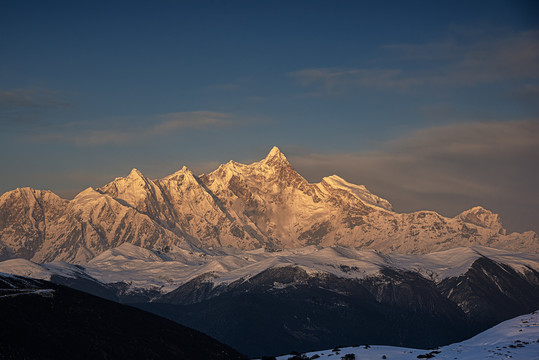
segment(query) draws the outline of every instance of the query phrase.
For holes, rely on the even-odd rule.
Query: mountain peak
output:
[[[287,159],[277,146],[273,146],[273,147],[270,151],[266,157],[266,159],[269,159],[277,157]]]
[[[134,167],[126,177],[117,177],[111,182],[107,184],[102,187],[97,189],[97,191],[103,194],[107,194],[115,198],[119,196],[119,194],[133,194],[141,192],[143,193],[147,190],[141,190],[144,188],[148,189],[151,185],[151,181],[143,175],[140,171],[135,168]]]
[[[505,233],[505,229],[503,229],[502,225],[501,220],[498,214],[492,212],[486,209],[481,206],[476,206],[463,212],[456,217],[460,219],[465,222],[471,223],[475,225],[492,229],[496,230],[500,233]]]
[[[282,156],[282,153],[280,149],[276,146],[273,146],[268,155],[269,156],[275,155],[277,154],[281,154]]]
[[[89,187],[79,193],[74,197],[74,200],[78,200],[90,198],[90,197],[93,198],[102,196],[102,193],[97,191],[93,187]]]
[[[35,189],[28,187],[17,187],[16,189],[11,192],[12,193],[16,193],[20,196],[32,196],[35,190]]]
[[[137,169],[135,168],[134,167],[126,178],[142,178],[144,177],[140,171]]]
[[[277,146],[274,146],[263,161],[264,164],[271,165],[281,163],[289,164],[287,159]]]
[[[170,175],[166,176],[163,180],[178,180],[183,179],[186,177],[190,178],[194,178],[195,177],[191,170],[184,165],[181,169]]]

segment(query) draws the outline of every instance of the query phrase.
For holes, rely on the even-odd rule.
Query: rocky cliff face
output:
[[[0,197],[0,258],[18,257],[25,258],[32,258],[42,247],[51,231],[50,227],[57,223],[66,212],[69,201],[62,199],[53,193],[49,191],[34,190],[29,188],[18,189],[4,194]]]
[[[170,251],[179,246],[185,248],[235,247],[241,249],[267,248],[271,249],[294,248],[309,245],[329,246],[333,245],[409,253],[424,253],[462,246],[479,245],[537,253],[539,249],[537,235],[533,232],[506,234],[498,215],[480,207],[475,207],[453,218],[448,218],[431,211],[422,211],[406,214],[393,212],[390,202],[370,192],[366,187],[352,184],[335,175],[324,178],[320,183],[311,184],[297,173],[278,148],[273,148],[265,159],[249,165],[240,164],[232,161],[207,174],[196,176],[185,167],[164,179],[150,180],[134,168],[126,178],[118,178],[99,189],[88,188],[70,201],[62,199],[50,192],[30,189],[19,189],[3,194],[0,198],[0,259],[20,257],[41,262],[59,260],[78,263],[85,262],[106,250],[124,243],[130,243],[150,249]]]

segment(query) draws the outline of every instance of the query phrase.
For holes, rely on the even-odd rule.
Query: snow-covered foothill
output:
[[[69,278],[84,277],[88,276],[82,267],[62,262],[54,262],[43,264],[35,263],[25,259],[12,259],[0,262],[0,273],[5,273],[37,279],[46,280],[50,280],[53,275],[56,275]]]
[[[492,359],[509,360],[539,360],[539,310],[529,314],[525,314],[503,322],[467,340],[457,343],[430,350],[374,345],[365,345],[350,347],[346,347],[310,352],[296,356],[296,358],[326,360],[350,359],[365,360],[378,360],[382,359],[397,360],[437,359],[442,360],[488,360]],[[295,357],[289,354],[277,357],[277,360],[285,360]]]
[[[485,257],[499,263],[508,265],[522,274],[531,269],[539,271],[539,255],[513,252],[478,246],[470,248],[464,247],[421,255],[400,254],[398,253],[386,254],[371,250],[361,250],[337,246],[327,247],[308,246],[300,249],[287,249],[280,251],[266,251],[262,249],[243,251],[234,248],[186,249],[175,247],[164,253],[150,250],[127,243],[117,247],[106,251],[83,265],[73,265],[62,262],[39,264],[23,259],[13,259],[0,262],[0,272],[10,273],[35,278],[49,280],[52,274],[68,277],[91,277],[103,283],[125,282],[130,284],[130,289],[134,291],[138,289],[151,289],[166,293],[189,281],[202,275],[210,275],[207,280],[215,285],[228,284],[241,279],[246,280],[270,268],[297,266],[310,273],[328,273],[342,278],[359,279],[377,275],[383,267],[417,272],[426,278],[439,282],[450,277],[456,277],[465,273],[478,258]]]

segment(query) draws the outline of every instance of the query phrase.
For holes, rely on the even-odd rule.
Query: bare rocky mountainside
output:
[[[105,251],[126,243],[157,251],[166,252],[179,248],[187,249],[229,247],[247,250],[259,248],[274,249],[292,249],[310,245],[323,246],[340,246],[400,253],[421,254],[463,246],[481,245],[495,248],[535,253],[539,252],[538,234],[531,232],[506,234],[498,215],[480,207],[470,209],[451,219],[432,211],[420,211],[412,213],[396,213],[388,201],[370,192],[365,186],[352,184],[335,175],[324,178],[320,183],[309,183],[296,172],[279,149],[274,147],[264,160],[247,165],[231,161],[208,174],[197,176],[185,167],[164,179],[151,180],[134,168],[127,177],[117,178],[101,188],[88,188],[71,200],[62,199],[52,192],[23,188],[7,192],[0,197],[0,259],[23,258],[39,262],[60,260],[73,263],[85,263]]]

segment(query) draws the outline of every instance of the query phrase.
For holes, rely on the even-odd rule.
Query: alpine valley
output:
[[[309,183],[297,173],[278,148],[274,147],[265,159],[247,166],[231,161],[211,173],[197,176],[185,167],[173,174],[158,180],[149,179],[134,168],[126,178],[118,178],[98,189],[88,188],[68,201],[51,192],[26,188],[9,191],[0,198],[0,272],[47,281],[140,308],[203,332],[249,356],[273,355],[333,347],[338,345],[377,344],[424,348],[444,345],[464,340],[507,319],[535,310],[539,302],[539,238],[533,231],[507,234],[498,215],[477,206],[450,219],[432,211],[396,213],[388,201],[370,192],[365,186],[352,184],[335,175],[324,178],[320,183]]]

